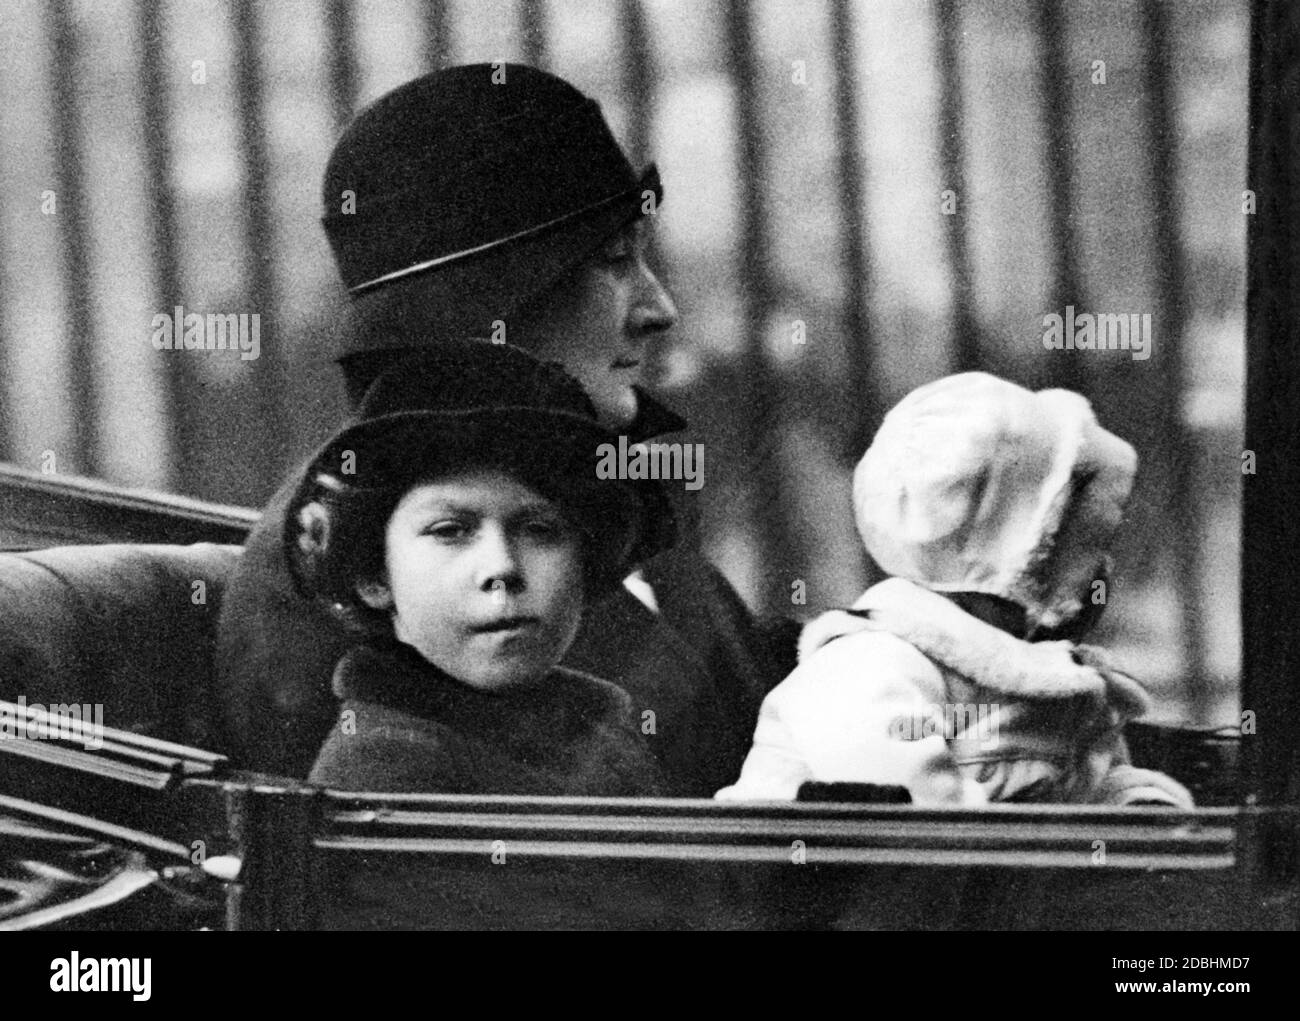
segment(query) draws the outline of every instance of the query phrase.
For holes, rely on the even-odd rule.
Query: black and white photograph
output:
[[[64,937],[249,930],[1064,931],[1129,934],[1061,973],[1109,993],[1249,994],[1260,962],[1239,935],[1300,927],[1300,4],[1264,0],[5,0],[0,65],[0,929],[43,934],[32,989],[148,1000],[165,958]],[[1149,933],[1208,933],[1173,944]]]

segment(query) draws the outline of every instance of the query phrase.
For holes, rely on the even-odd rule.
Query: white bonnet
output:
[[[854,474],[854,504],[857,524],[867,549],[883,570],[936,591],[982,592],[1013,600],[1026,608],[1030,625],[1054,626],[1075,616],[1081,608],[1081,592],[1056,591],[1061,565],[1052,561],[1053,542],[1069,504],[1088,487],[1091,508],[1101,508],[1118,520],[1129,495],[1138,460],[1131,445],[1100,427],[1085,397],[1060,389],[1034,392],[985,373],[964,373],[943,378],[916,389],[889,412]],[[1107,550],[1081,550],[1081,555],[1103,559]]]

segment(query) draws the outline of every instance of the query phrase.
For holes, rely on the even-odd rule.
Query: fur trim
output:
[[[798,659],[802,663],[823,646],[836,639],[862,630],[875,630],[867,617],[844,610],[833,610],[822,614],[804,626],[800,634],[797,647]]]
[[[1136,719],[1145,715],[1151,708],[1151,697],[1137,680],[1116,666],[1108,653],[1096,646],[1081,644],[1075,648],[1074,656],[1082,663],[1099,671],[1106,681],[1108,701],[1122,713],[1126,719]]]
[[[1149,698],[1136,681],[1112,667],[1100,650],[1063,641],[1028,643],[972,617],[948,599],[903,578],[890,578],[865,591],[850,611],[838,610],[823,614],[805,627],[798,643],[801,661],[835,638],[862,630],[887,631],[908,642],[932,660],[993,692],[1027,699],[1059,699],[1087,695],[1110,703],[1128,719],[1144,714],[1149,706]]]

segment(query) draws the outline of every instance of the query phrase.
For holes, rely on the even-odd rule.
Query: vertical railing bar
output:
[[[939,0],[937,15],[937,38],[940,69],[940,134],[943,189],[954,191],[957,200],[956,213],[942,217],[946,221],[945,240],[952,281],[953,329],[950,364],[955,372],[973,371],[980,367],[981,355],[974,303],[974,295],[967,224],[971,209],[971,198],[967,190],[966,160],[962,134],[963,119],[961,114],[962,88],[958,25],[960,14],[956,0]]]
[[[649,34],[640,0],[622,0],[620,26],[623,37],[625,58],[626,92],[631,96],[628,143],[634,163],[641,164],[648,161],[652,105],[650,101],[654,91],[653,71],[650,50]]]
[[[1155,265],[1162,344],[1150,364],[1155,373],[1158,415],[1168,431],[1164,451],[1169,469],[1168,499],[1164,502],[1181,625],[1182,656],[1188,697],[1202,719],[1210,696],[1205,637],[1206,615],[1202,590],[1204,559],[1201,549],[1202,502],[1192,487],[1193,446],[1181,405],[1188,378],[1185,354],[1184,311],[1186,265],[1178,227],[1176,144],[1176,114],[1170,83],[1175,70],[1171,52],[1167,9],[1163,3],[1145,4],[1143,25],[1148,51],[1144,77],[1149,106],[1150,184],[1153,207],[1153,251],[1158,254]]]
[[[15,449],[16,439],[9,427],[11,421],[7,415],[0,413],[0,461],[14,461],[17,453]],[[10,316],[0,312],[0,364],[3,364],[3,352],[13,349],[17,341],[16,332],[12,329]],[[0,265],[0,309],[8,308],[8,300],[5,289],[5,274],[3,265]],[[5,389],[0,387],[0,407],[5,400]],[[0,262],[4,261],[0,254]],[[32,97],[27,97],[29,103]]]
[[[451,50],[448,37],[450,22],[448,14],[448,0],[428,0],[426,7],[429,16],[425,19],[424,43],[425,59],[429,70],[438,70],[447,66],[451,58]]]
[[[859,149],[860,125],[856,85],[862,71],[858,64],[850,4],[845,0],[831,0],[831,29],[834,72],[834,131],[838,139],[837,168],[844,250],[845,291],[844,332],[849,368],[849,393],[844,405],[855,417],[843,437],[848,457],[855,459],[866,449],[883,413],[876,380],[873,333],[866,303],[872,285],[870,264],[863,218],[865,170]]]
[[[70,425],[77,471],[95,477],[101,472],[96,432],[99,422],[96,377],[96,327],[92,300],[88,197],[85,186],[86,160],[82,147],[84,136],[76,92],[78,43],[67,0],[57,0],[51,5],[55,50],[51,66],[50,86],[54,101],[56,152],[56,213],[62,244],[62,269],[69,313],[67,326],[72,336],[58,339],[67,355],[71,404]]]
[[[355,24],[352,15],[352,0],[330,0],[325,13],[328,42],[327,66],[335,124],[340,128],[351,118],[356,109],[360,76],[357,53]]]
[[[141,48],[140,76],[144,117],[148,127],[144,135],[154,279],[161,312],[171,315],[175,305],[183,305],[179,241],[181,226],[176,210],[172,143],[175,127],[170,110],[165,35],[165,19],[162,5],[142,4],[136,7],[136,26]],[[200,387],[194,359],[185,352],[163,351],[167,419],[173,450],[171,486],[181,493],[196,494],[201,490],[197,470],[199,437],[196,428],[197,397]]]
[[[623,51],[625,55],[625,91],[631,98],[628,124],[629,137],[627,141],[634,165],[638,172],[650,161],[651,131],[655,82],[649,35],[641,0],[623,0],[620,9],[619,25],[623,39]],[[646,253],[657,272],[664,266],[658,231],[651,230],[647,234]],[[671,284],[671,272],[669,268],[659,274],[666,283]],[[665,187],[665,200],[669,196]]]
[[[271,241],[273,235],[268,188],[270,157],[266,130],[256,10],[253,4],[241,2],[232,5],[236,67],[237,118],[246,174],[243,195],[247,210],[244,220],[244,251],[249,281],[248,294],[254,311],[262,314],[263,326],[271,320],[270,338],[264,327],[261,338],[264,347],[257,372],[253,374],[258,402],[258,430],[262,442],[250,453],[256,468],[255,478],[262,483],[272,482],[285,463],[284,453],[288,447],[288,419],[284,412],[286,353],[276,323],[279,311],[270,307],[274,296]]]
[[[1049,161],[1048,217],[1055,258],[1052,266],[1051,311],[1061,312],[1066,304],[1080,304],[1080,276],[1078,266],[1079,236],[1074,227],[1072,214],[1075,186],[1073,151],[1073,121],[1070,98],[1066,84],[1068,80],[1065,33],[1061,0],[1044,0],[1034,6],[1042,56],[1040,61],[1039,92],[1042,100]],[[1053,368],[1048,377],[1054,384],[1068,389],[1083,390],[1087,381],[1082,363],[1073,351],[1049,360]]]
[[[548,61],[547,30],[547,13],[545,7],[545,0],[520,0],[520,11],[523,59],[526,64],[545,69]]]
[[[10,419],[5,415],[0,413],[0,462],[13,462],[16,456],[15,439],[9,427]],[[15,341],[15,334],[9,327],[8,317],[0,312],[0,353],[13,348]],[[5,308],[8,301],[4,287],[5,274],[0,268],[0,308]],[[0,403],[5,400],[2,390],[0,392]]]
[[[770,253],[758,79],[750,7],[741,0],[729,0],[725,8],[730,62],[735,75],[738,127],[739,251],[747,253],[738,278],[746,343],[740,434],[749,438],[746,477],[750,480],[751,506],[755,506],[754,539],[757,564],[766,565],[762,573],[768,577],[783,575],[794,551],[793,538],[785,527],[781,472],[773,470],[779,451],[777,379],[768,364],[765,348],[766,327],[773,309],[774,280]],[[774,594],[767,585],[759,594],[760,611],[775,607]]]

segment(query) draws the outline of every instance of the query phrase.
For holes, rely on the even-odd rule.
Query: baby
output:
[[[337,664],[333,688],[342,701],[340,714],[309,775],[312,784],[362,791],[635,796],[659,793],[660,774],[621,687],[557,665],[574,638],[587,602],[611,591],[638,561],[666,546],[672,535],[671,512],[657,483],[596,479],[596,448],[612,439],[580,386],[560,369],[505,345],[467,340],[408,357],[380,375],[368,391],[357,417],[315,456],[287,513],[286,552],[297,584],[358,635],[358,644]]]
[[[716,793],[721,800],[793,799],[806,781],[905,787],[916,805],[978,806],[995,801],[1193,807],[1189,793],[1169,776],[1130,766],[1122,728],[1150,707],[1145,691],[1094,648],[1076,644],[1096,622],[1107,597],[1111,544],[1131,489],[1137,458],[1131,446],[1099,426],[1085,398],[1063,390],[1033,392],[981,372],[941,378],[909,394],[887,417],[854,474],[854,514],[867,550],[889,578],[867,590],[849,610],[833,611],[808,624],[800,640],[800,666],[765,698],[751,749],[737,783]]]

